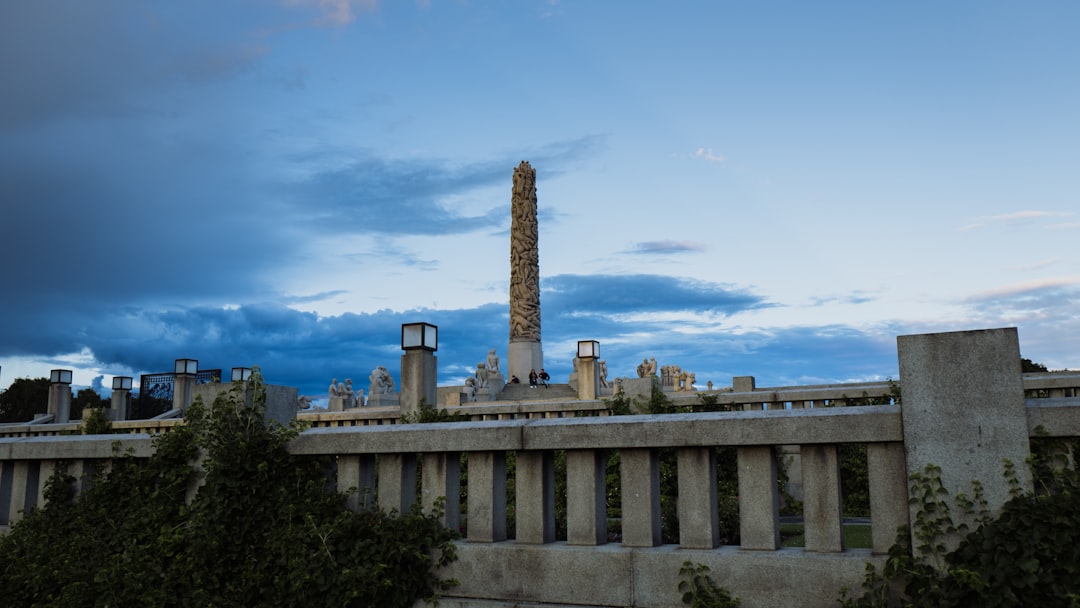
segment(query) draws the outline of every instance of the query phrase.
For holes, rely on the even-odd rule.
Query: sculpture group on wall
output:
[[[642,363],[637,366],[637,374],[639,378],[645,378],[655,376],[657,371],[657,363],[655,358],[650,359],[644,359]]]
[[[696,381],[695,374],[681,369],[680,366],[675,365],[661,366],[661,383],[663,387],[670,387],[676,392],[690,392],[694,391],[693,385]]]
[[[328,390],[328,395],[330,399],[338,398],[342,400],[342,404],[344,408],[348,408],[362,406],[364,402],[364,398],[363,389],[354,390],[351,378],[347,378],[344,383],[338,382],[336,378],[333,378]]]

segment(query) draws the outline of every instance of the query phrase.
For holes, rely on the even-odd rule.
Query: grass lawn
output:
[[[843,526],[844,544],[845,548],[871,548],[871,528],[869,524],[849,524]],[[782,524],[780,528],[781,538],[781,547],[804,547],[803,524]]]

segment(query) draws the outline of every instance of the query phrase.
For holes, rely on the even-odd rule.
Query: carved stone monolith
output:
[[[527,378],[531,369],[540,369],[544,366],[541,343],[537,208],[536,173],[528,162],[522,161],[513,174],[511,209],[510,261],[511,269],[509,294],[510,308],[510,323],[507,377]]]

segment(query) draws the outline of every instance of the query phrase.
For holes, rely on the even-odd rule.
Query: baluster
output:
[[[444,526],[455,530],[460,527],[460,498],[461,458],[458,452],[432,453],[424,454],[422,458],[422,505],[425,512],[431,512],[439,498],[444,498],[444,509],[442,520]]]
[[[779,494],[777,486],[776,463],[771,446],[750,446],[737,448],[741,549],[774,551],[779,547],[780,539],[778,520],[779,512]]]
[[[904,447],[902,443],[879,443],[867,445],[867,457],[869,484],[871,523],[872,549],[875,554],[886,554],[895,542],[898,527],[908,525],[908,499],[907,474]]]
[[[840,498],[840,471],[836,445],[804,445],[800,448],[803,479],[803,489],[804,501],[803,506],[805,546],[806,551],[827,552],[838,552],[843,550],[842,518],[842,506]]]
[[[506,539],[506,459],[505,452],[470,452],[468,456],[468,491],[467,536],[469,541],[486,542],[498,542]]]
[[[621,504],[623,545],[631,547],[651,547],[659,545],[661,541],[659,476],[659,459],[656,449],[621,449],[621,460],[620,473],[622,484],[622,497]]]
[[[717,464],[715,452],[712,448],[679,448],[678,453],[678,512],[680,535],[680,547],[691,549],[713,549],[719,545],[719,531],[716,471]]]
[[[555,496],[554,454],[550,451],[518,451],[516,462],[516,540],[521,543],[540,544],[555,542]]]
[[[599,545],[607,542],[606,510],[606,454],[601,450],[566,450],[567,470],[567,544],[572,545]]]
[[[416,502],[416,474],[417,466],[416,455],[412,453],[406,454],[380,454],[378,461],[378,503],[381,509],[389,511],[407,512]]]

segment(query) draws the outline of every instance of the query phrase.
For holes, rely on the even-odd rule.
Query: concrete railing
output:
[[[685,560],[708,565],[716,579],[744,599],[744,605],[829,605],[842,585],[858,587],[867,561],[881,564],[899,526],[908,522],[905,457],[901,409],[895,406],[554,419],[308,429],[288,446],[293,454],[336,456],[336,483],[357,509],[363,497],[371,497],[381,508],[404,510],[417,501],[429,509],[439,497],[446,497],[445,524],[466,530],[458,549],[461,558],[444,572],[462,583],[442,603],[449,606],[485,606],[483,602],[530,601],[537,605],[677,606],[678,571]],[[145,457],[152,451],[152,435],[60,436],[0,439],[0,524],[18,521],[19,511],[41,504],[44,482],[61,460],[77,478],[121,450]],[[866,443],[870,483],[872,548],[854,550],[843,547],[840,483],[837,471],[837,445]],[[805,548],[779,548],[778,494],[773,446],[797,445],[802,449]],[[717,526],[716,464],[712,449],[723,445],[737,449],[741,546],[721,546]],[[658,450],[671,448],[678,454],[679,545],[660,544]],[[1080,401],[1056,398],[1027,408],[1027,427],[1040,426],[1049,436],[1080,437]],[[620,452],[621,542],[608,542],[605,488],[607,453]],[[566,540],[555,541],[555,453],[566,452]],[[516,464],[514,528],[507,528],[507,457],[512,453]],[[462,509],[460,482],[466,471],[467,509]]]
[[[1031,436],[1080,437],[1080,398],[1066,394],[1059,375],[1009,376],[1018,351],[1014,329],[910,337],[900,345],[903,406],[825,407],[841,400],[890,395],[889,384],[825,387],[789,387],[719,394],[745,410],[713,413],[605,417],[583,416],[592,402],[573,402],[575,407],[532,411],[525,403],[480,405],[491,420],[420,425],[397,424],[397,418],[370,418],[391,422],[311,428],[289,443],[293,454],[334,456],[336,483],[354,509],[369,499],[382,508],[402,510],[417,502],[427,508],[445,498],[444,523],[464,530],[457,560],[442,573],[461,581],[440,603],[454,608],[589,606],[671,607],[679,605],[678,573],[684,561],[708,565],[715,580],[743,599],[743,606],[833,606],[841,585],[858,589],[868,561],[880,566],[899,526],[909,522],[907,476],[932,461],[942,467],[944,483],[959,492],[970,479],[983,479],[992,508],[1004,502],[993,478],[1000,477],[1002,457],[1022,462]],[[17,522],[21,511],[41,504],[44,481],[62,460],[74,474],[93,469],[119,449],[149,455],[152,436],[142,433],[121,436],[31,436],[0,439],[0,525]],[[867,445],[871,548],[845,548],[837,446],[854,443]],[[797,445],[801,456],[805,547],[779,548],[779,495],[774,449]],[[720,545],[715,447],[731,447],[737,452],[740,546]],[[660,531],[660,450],[673,450],[677,459],[679,543],[662,545]],[[606,514],[608,453],[619,452],[620,537],[610,541]],[[556,482],[565,486],[565,521],[556,521]],[[508,516],[508,459],[513,455],[513,518]],[[964,360],[948,370],[937,363],[943,352]],[[556,479],[555,456],[565,454],[565,478]],[[1027,390],[1042,391],[1043,398],[1024,398]],[[565,529],[565,539],[555,537],[557,524]],[[979,356],[955,355],[982,350]]]
[[[715,397],[717,402],[738,411],[779,410],[860,405],[868,399],[891,400],[901,383],[879,382],[756,388],[750,391],[717,390],[682,393],[666,393],[674,405],[691,405],[700,403],[700,394]],[[609,415],[608,406],[603,399],[591,400],[549,400],[477,403],[445,408],[463,414],[471,421],[542,419]],[[296,418],[318,428],[394,425],[400,421],[401,413],[399,407],[362,407],[339,412],[300,412]],[[1080,372],[1049,372],[1023,374],[1024,395],[1031,399],[1080,397]],[[47,419],[23,423],[0,424],[0,438],[63,435],[79,432],[80,424],[76,422],[54,424]],[[146,419],[113,422],[114,432],[131,434],[166,432],[177,424],[183,424],[181,419]]]

